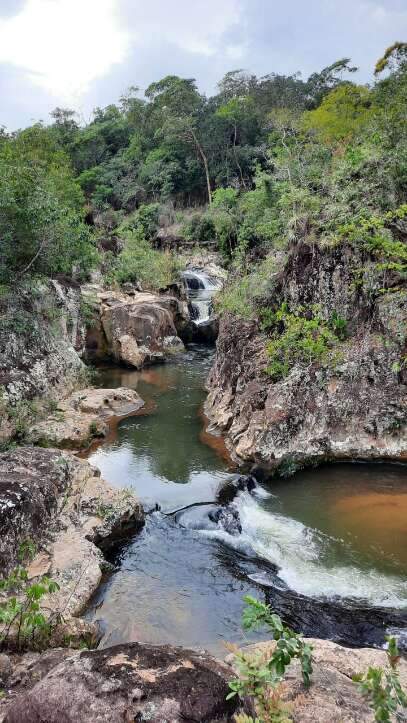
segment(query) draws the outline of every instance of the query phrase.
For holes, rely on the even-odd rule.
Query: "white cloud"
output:
[[[122,0],[134,30],[134,38],[137,45],[148,45],[152,43],[156,44],[160,40],[173,44],[182,50],[211,57],[223,49],[224,34],[235,25],[241,23],[241,0],[178,0],[172,2],[159,0],[151,0],[144,2],[137,0]]]
[[[95,78],[105,75],[113,64],[121,62],[125,59],[129,45],[129,34],[120,26],[117,14],[117,0],[28,0],[20,12],[16,15],[0,21],[0,62],[9,63],[21,68],[32,82],[44,89],[60,100],[75,102],[87,91]]]

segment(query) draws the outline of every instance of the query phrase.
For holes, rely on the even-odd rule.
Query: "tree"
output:
[[[317,107],[325,95],[337,87],[345,82],[342,77],[344,72],[354,73],[359,69],[355,66],[350,66],[350,58],[343,58],[328,66],[318,73],[312,74],[308,79],[306,84],[307,88],[307,104],[310,109]]]
[[[324,142],[333,143],[349,139],[367,123],[372,113],[372,94],[366,86],[357,86],[347,83],[340,86],[330,92],[323,100],[320,106],[316,109],[307,113],[304,118],[303,124],[305,129],[316,131]]]
[[[175,136],[194,146],[203,165],[205,174],[208,198],[208,203],[211,204],[212,192],[208,161],[202,141],[199,136],[199,121],[205,107],[205,99],[198,93],[194,79],[183,79],[177,76],[167,76],[161,80],[152,84],[147,88],[145,95],[152,103],[152,114],[162,118],[162,133],[169,143]]]
[[[402,66],[407,64],[407,43],[401,42],[395,42],[394,44],[387,48],[383,56],[377,61],[374,72],[376,76],[385,70],[388,69],[393,72]]]

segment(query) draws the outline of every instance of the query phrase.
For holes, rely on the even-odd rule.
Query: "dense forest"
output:
[[[399,270],[405,251],[402,242],[407,184],[406,102],[407,96],[407,49],[401,42],[388,49],[376,66],[374,87],[352,83],[354,68],[346,58],[303,80],[299,76],[270,75],[259,78],[240,70],[231,71],[220,81],[217,94],[209,99],[199,93],[194,80],[168,76],[148,87],[142,100],[134,87],[117,104],[95,110],[92,122],[80,127],[72,110],[55,108],[50,125],[39,123],[16,133],[1,132],[0,145],[0,186],[1,282],[26,280],[27,275],[63,273],[81,279],[101,260],[98,251],[106,246],[106,236],[118,235],[125,242],[122,255],[105,265],[120,280],[145,271],[138,266],[155,262],[150,247],[160,225],[177,223],[184,237],[199,242],[216,240],[226,259],[242,260],[249,251],[259,257],[305,236],[313,236],[319,243],[330,244],[345,237],[353,243],[373,249],[381,267]],[[160,264],[160,284],[171,273],[171,263]],[[197,213],[183,217],[184,209],[197,206]]]
[[[171,75],[149,85],[142,100],[134,87],[116,105],[95,109],[93,120],[86,126],[79,125],[72,110],[55,108],[50,126],[40,123],[12,134],[3,130],[0,140],[0,278],[3,308],[15,289],[30,287],[32,280],[61,274],[80,282],[89,278],[90,270],[100,268],[108,285],[137,280],[151,288],[163,288],[177,276],[177,253],[158,250],[160,237],[216,246],[230,270],[230,280],[218,303],[222,309],[244,317],[259,316],[266,331],[285,327],[287,338],[279,339],[277,352],[270,344],[270,373],[278,378],[289,370],[293,340],[310,355],[319,357],[345,332],[343,319],[334,318],[324,325],[316,310],[290,312],[289,308],[270,309],[266,298],[270,277],[287,249],[304,239],[323,247],[346,243],[375,261],[374,272],[360,265],[354,270],[356,283],[376,296],[388,288],[401,295],[399,281],[405,270],[407,197],[407,44],[395,43],[376,64],[374,86],[356,85],[351,78],[356,69],[346,57],[308,78],[272,74],[259,78],[240,70],[231,71],[219,82],[217,95],[207,98],[199,93],[195,81]],[[3,312],[3,328],[12,323]]]

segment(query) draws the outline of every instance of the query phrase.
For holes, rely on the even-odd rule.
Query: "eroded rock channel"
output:
[[[403,544],[403,512],[406,508],[405,468],[394,465],[363,465],[339,464],[301,473],[290,480],[259,481],[238,475],[230,465],[221,438],[205,434],[198,412],[205,397],[204,383],[212,362],[213,350],[195,344],[170,364],[138,372],[107,367],[100,382],[109,387],[124,386],[136,389],[143,399],[155,405],[154,413],[123,420],[115,437],[90,454],[90,461],[114,487],[134,487],[146,509],[150,510],[143,531],[110,558],[117,569],[100,587],[89,611],[89,618],[103,620],[104,632],[103,646],[133,640],[204,647],[222,656],[225,640],[243,642],[240,626],[243,594],[263,595],[285,619],[308,635],[330,638],[349,645],[380,645],[388,628],[402,630],[406,623],[405,609],[407,597],[405,548]],[[377,526],[377,505],[397,510],[388,525]]]

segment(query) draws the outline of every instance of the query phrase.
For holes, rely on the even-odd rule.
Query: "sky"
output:
[[[304,78],[340,58],[349,57],[359,68],[358,82],[371,82],[374,64],[387,46],[398,40],[407,41],[407,0],[0,0],[0,124],[12,130],[40,121],[49,122],[49,112],[57,106],[69,107],[77,111],[82,122],[90,121],[93,108],[115,102],[128,87],[136,85],[143,91],[150,83],[170,74],[196,78],[200,91],[210,94],[216,91],[216,84],[227,71],[241,68],[260,76],[273,72],[289,74],[300,71]]]

